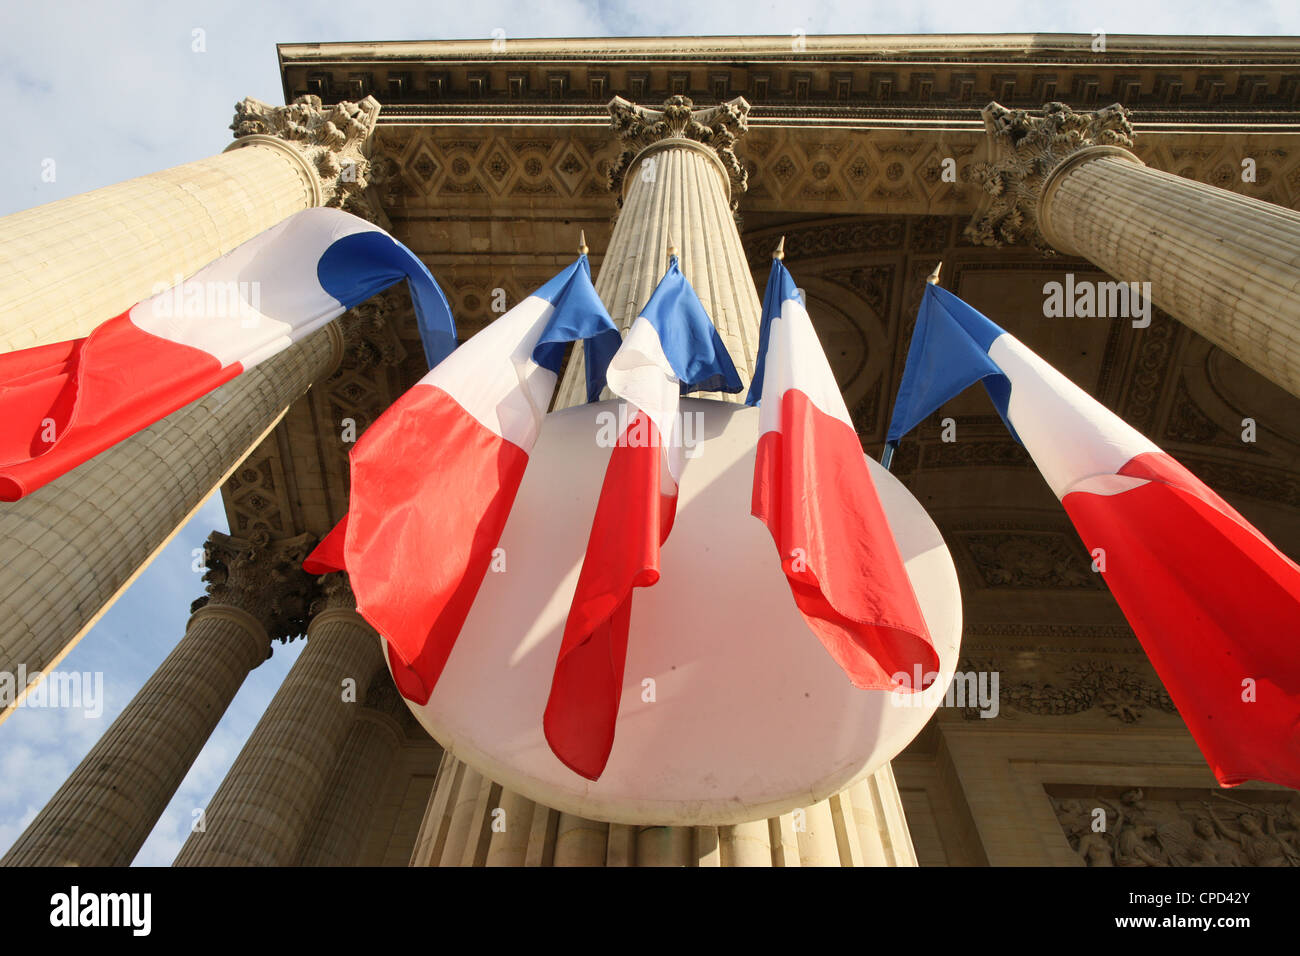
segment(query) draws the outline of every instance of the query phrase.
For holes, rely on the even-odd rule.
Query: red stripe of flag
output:
[[[211,353],[140,330],[126,312],[102,324],[85,338],[0,355],[0,491],[0,500],[13,501],[67,472],[107,448],[235,377],[243,370],[238,362],[223,368]]]
[[[836,662],[858,688],[882,690],[898,687],[893,674],[912,674],[918,662],[923,675],[938,673],[940,663],[869,471],[856,433],[842,421],[821,411],[802,391],[791,388],[781,393],[781,430],[764,432],[758,442],[751,510],[768,528],[782,558],[782,566],[801,614]]]
[[[1144,485],[1112,495],[1072,491],[1062,502],[1089,550],[1102,549],[1105,557],[1103,576],[1219,782],[1227,787],[1258,778],[1300,789],[1300,568],[1268,541],[1234,509],[1166,453],[1143,453],[1130,460],[1118,474],[1150,480]]]
[[[645,412],[638,412],[613,450],[606,471],[580,575],[568,615],[543,721],[545,736],[555,755],[574,772],[594,781],[602,774],[612,749],[624,675],[633,588],[653,586],[660,578],[660,549],[673,525],[677,496],[661,493],[662,450],[660,433]]]
[[[368,429],[351,456],[352,493],[349,513],[312,553],[304,567],[312,573],[347,569],[359,612],[388,641],[389,657],[399,690],[418,705],[426,703],[441,674],[488,568],[527,465],[528,453],[481,424],[442,388],[418,384]]]

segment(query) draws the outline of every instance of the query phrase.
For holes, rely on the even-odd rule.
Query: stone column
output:
[[[849,793],[781,817],[725,827],[639,827],[596,822],[545,808],[509,791],[501,792],[495,805],[486,807],[491,783],[456,759],[447,756],[439,775],[411,865],[458,865],[665,866],[916,865],[891,770],[887,766],[854,789],[876,797],[860,816],[870,824],[859,827]],[[610,175],[621,208],[595,287],[614,320],[626,331],[666,270],[669,240],[679,248],[681,266],[716,326],[747,387],[755,366],[761,307],[732,212],[748,178],[732,147],[745,130],[749,105],[742,97],[711,109],[693,110],[689,98],[674,95],[658,111],[644,108],[617,97],[609,104],[613,128],[625,147]],[[580,349],[575,349],[557,393],[556,408],[585,402],[585,377]],[[460,805],[506,809],[506,831],[496,833],[478,827],[480,812],[457,817],[448,809]],[[865,814],[877,805],[890,807],[888,815]],[[744,394],[707,396],[743,402]]]
[[[693,110],[690,98],[672,96],[659,111],[640,107],[617,96],[609,105],[613,128],[624,148],[611,173],[610,185],[622,207],[594,285],[615,322],[626,332],[666,271],[670,241],[678,248],[680,265],[714,323],[747,388],[755,363],[761,309],[733,215],[739,195],[747,188],[747,174],[732,149],[737,138],[746,132],[749,105],[742,97],[713,108]],[[575,350],[558,390],[555,407],[562,408],[585,402],[585,381],[580,344]],[[744,402],[744,391],[736,395],[709,393],[705,397]]]
[[[204,831],[191,834],[174,865],[271,866],[292,864],[357,714],[376,674],[387,680],[378,635],[355,611],[354,599],[343,573],[323,577],[322,593],[307,629],[307,644],[206,809]]]
[[[974,240],[992,246],[1024,240],[1040,248],[1083,257],[1123,282],[1150,282],[1150,300],[1199,334],[1293,394],[1300,392],[1300,212],[1149,168],[1131,152],[1132,130],[1126,109],[1117,104],[1092,113],[1077,113],[1061,103],[1049,103],[1040,117],[992,103],[983,110],[991,160],[974,168],[988,195],[966,233]]]
[[[356,715],[317,807],[311,814],[311,824],[298,852],[295,864],[310,866],[349,866],[357,863],[376,803],[406,740],[401,721],[408,711],[394,684],[381,673],[370,689],[364,705]]]
[[[206,544],[207,596],[197,601],[183,638],[10,849],[0,864],[20,866],[127,866],[133,860],[250,671],[270,655],[272,638],[287,639],[301,633],[314,581],[299,567],[314,540],[308,534],[273,543],[266,534],[247,541],[214,532]]]
[[[373,99],[322,110],[318,99],[305,96],[289,107],[273,108],[252,99],[239,104],[234,126],[238,140],[221,156],[0,219],[0,347],[21,348],[76,336],[151,294],[154,282],[171,282],[300,209],[321,202],[365,212],[360,193],[368,168],[361,151],[379,110]],[[0,573],[0,604],[7,626],[0,635],[0,670],[46,672],[62,658],[179,528],[273,427],[290,404],[339,364],[344,344],[336,322],[311,337],[94,458],[21,501],[0,506],[0,542],[7,559]]]
[[[294,347],[106,451],[20,501],[0,505],[0,544],[7,557],[0,574],[0,605],[6,625],[0,633],[0,669],[15,673],[22,664],[30,676],[53,669],[213,492],[274,427],[286,408],[314,382],[328,376],[342,353],[342,337],[333,324]],[[0,712],[2,721],[12,707]]]
[[[367,185],[365,150],[380,109],[373,97],[324,109],[318,97],[302,97],[289,106],[276,108],[249,97],[236,106],[234,144],[221,154],[0,218],[0,352],[77,338],[177,279],[188,275],[295,212],[312,206],[332,205],[351,209]]]

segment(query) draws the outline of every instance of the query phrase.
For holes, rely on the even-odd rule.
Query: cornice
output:
[[[383,60],[388,61],[432,60],[478,62],[510,57],[555,61],[586,62],[593,54],[612,59],[706,59],[712,55],[729,60],[738,57],[803,62],[818,58],[864,58],[897,62],[989,59],[1016,62],[1052,56],[1092,61],[1100,56],[1092,51],[1092,34],[1010,34],[812,35],[798,37],[802,48],[795,57],[791,35],[753,36],[630,37],[588,38],[505,38],[505,51],[491,38],[454,40],[315,43],[283,43],[277,45],[281,65],[306,62]],[[1170,36],[1108,34],[1106,57],[1166,62],[1171,59],[1213,58],[1217,63],[1227,55],[1246,62],[1293,62],[1300,37]]]
[[[683,38],[620,38],[593,40],[487,40],[283,45],[279,48],[284,96],[319,95],[327,102],[373,95],[385,104],[385,122],[603,125],[605,104],[613,94],[640,103],[656,103],[671,95],[689,96],[699,105],[744,97],[754,106],[753,125],[906,125],[912,127],[962,129],[979,126],[978,108],[992,99],[1012,108],[1037,108],[1056,99],[1086,110],[1117,101],[1133,112],[1136,126],[1161,123],[1195,130],[1227,121],[1252,126],[1300,125],[1300,38],[1107,36],[1105,52],[1092,52],[1092,35]]]

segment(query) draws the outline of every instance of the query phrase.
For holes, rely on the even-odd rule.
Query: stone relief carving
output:
[[[1180,377],[1176,387],[1175,398],[1168,420],[1165,426],[1165,437],[1177,440],[1198,443],[1206,443],[1221,436],[1221,430],[1195,403],[1188,391],[1185,381]]]
[[[324,205],[340,208],[373,219],[373,210],[368,208],[362,197],[370,181],[369,139],[376,125],[380,109],[380,103],[369,95],[357,103],[344,101],[325,108],[318,96],[304,95],[285,106],[274,106],[251,97],[238,102],[231,127],[237,140],[250,135],[273,136],[293,146],[317,172],[324,192]]]
[[[1070,588],[1099,589],[1103,587],[1098,575],[1092,572],[1090,560],[1081,545],[1067,533],[1035,531],[1031,532],[998,532],[964,533],[962,537],[985,586],[995,588]]]
[[[246,538],[234,537],[215,531],[210,534],[204,547],[206,594],[192,603],[191,613],[209,605],[233,606],[250,614],[262,623],[271,639],[285,642],[305,633],[310,607],[316,592],[315,581],[300,566],[315,544],[315,537],[307,532],[291,538],[275,538],[265,529],[256,529]]]
[[[1059,716],[1083,713],[1098,707],[1106,716],[1124,723],[1136,723],[1150,710],[1173,714],[1177,712],[1173,702],[1158,682],[1145,676],[1134,668],[1101,660],[1074,661],[1063,668],[1055,680],[1011,680],[997,662],[989,659],[978,661],[966,658],[960,668],[965,671],[997,671],[1001,676],[999,688],[1000,716],[1013,719],[1012,711],[1039,716]],[[966,719],[979,717],[978,709],[966,708],[962,713]]]
[[[573,129],[547,127],[546,135],[530,135],[522,151],[495,126],[457,128],[379,125],[372,142],[370,179],[390,211],[441,210],[450,199],[463,206],[500,212],[500,202],[518,200],[510,209],[533,209],[533,204],[608,215],[608,178],[622,146],[586,127]],[[812,131],[768,125],[751,127],[745,136],[742,162],[748,185],[742,204],[746,212],[766,211],[858,215],[868,201],[889,203],[888,212],[922,217],[959,218],[964,229],[983,194],[972,173],[982,134],[964,131],[953,135],[938,149],[904,152],[906,133],[876,130],[866,139],[858,131],[838,130],[811,141]],[[1230,140],[1212,157],[1176,164],[1158,132],[1147,135],[1132,150],[1154,168],[1175,171],[1201,181],[1210,181],[1227,156],[1260,155],[1260,177],[1268,166],[1274,170],[1269,187],[1235,180],[1229,184],[1233,191],[1293,207],[1300,201],[1300,153],[1264,150],[1245,154],[1245,141]],[[956,182],[933,181],[945,158],[954,160]],[[912,251],[938,250],[938,236],[911,238]]]
[[[227,480],[222,487],[230,529],[237,535],[246,536],[259,529],[282,535],[288,530],[291,520],[285,498],[285,490],[278,474],[280,461],[264,453],[260,445]]]
[[[1141,788],[1105,787],[1085,796],[1051,795],[1052,807],[1071,847],[1089,866],[1166,867],[1208,866],[1285,867],[1300,865],[1300,796],[1257,792],[1250,803],[1216,790],[1176,791],[1160,799],[1149,799]],[[1104,818],[1104,830],[1095,829]]]
[[[895,267],[891,265],[866,265],[855,269],[828,272],[823,274],[823,278],[851,289],[868,304],[879,322],[887,327],[889,310],[889,298],[893,283]]]
[[[902,250],[907,232],[907,220],[903,217],[871,217],[855,221],[830,223],[796,227],[789,230],[768,230],[758,235],[744,237],[743,241],[747,259],[753,269],[762,269],[764,276],[777,240],[783,233],[786,240],[784,249],[786,261],[848,253]]]
[[[1300,507],[1300,478],[1292,471],[1236,461],[1208,458],[1181,452],[1178,457],[1183,464],[1210,487],[1219,492],[1233,492],[1272,502],[1293,508]]]
[[[1121,414],[1125,421],[1145,434],[1154,433],[1159,399],[1165,388],[1172,364],[1171,359],[1189,332],[1186,327],[1158,309],[1153,309],[1151,325],[1139,339],[1131,369],[1123,390],[1124,399]]]
[[[973,165],[972,180],[984,189],[983,205],[966,229],[966,236],[976,244],[996,246],[1026,241],[1046,255],[1056,253],[1038,231],[1037,208],[1043,184],[1049,173],[1068,156],[1087,146],[1107,145],[1133,149],[1133,132],[1127,110],[1118,103],[1092,112],[1077,112],[1061,102],[1046,103],[1040,117],[1023,110],[1010,110],[992,101],[981,112],[994,157],[992,161]]]

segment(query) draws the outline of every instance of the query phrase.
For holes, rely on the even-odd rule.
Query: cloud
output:
[[[192,570],[192,553],[213,529],[223,530],[227,527],[219,496],[211,496],[133,585],[59,665],[58,671],[100,674],[103,680],[103,711],[98,718],[89,717],[80,709],[20,707],[0,727],[0,851],[5,852],[118,716],[184,634],[190,603],[204,591],[200,575]],[[246,681],[245,690],[254,686],[264,708],[278,680]],[[241,691],[244,701],[238,715],[246,722],[256,705]]]
[[[234,102],[249,94],[276,103],[282,99],[275,43],[354,40],[487,38],[500,28],[510,37],[769,34],[956,33],[1178,33],[1192,27],[1209,34],[1274,35],[1300,32],[1300,9],[1290,0],[1260,0],[1249,5],[1200,0],[1138,4],[1117,0],[1068,5],[1025,1],[983,5],[954,0],[915,4],[865,4],[858,0],[834,0],[801,6],[775,2],[699,2],[692,0],[611,3],[552,0],[542,4],[485,0],[473,4],[400,0],[370,6],[360,18],[355,3],[298,2],[278,4],[245,1],[225,3],[78,3],[10,5],[0,43],[0,99],[7,103],[10,127],[24,131],[5,151],[12,168],[0,181],[0,215],[213,154],[227,145]],[[41,180],[42,161],[55,160],[55,182]],[[201,31],[203,52],[195,52],[196,31]]]

